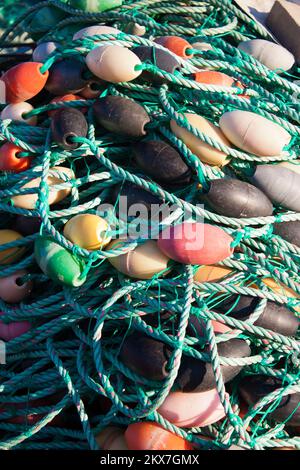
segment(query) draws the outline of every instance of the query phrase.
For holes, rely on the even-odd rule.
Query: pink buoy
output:
[[[179,427],[204,427],[212,424],[225,417],[225,411],[220,401],[218,393],[216,389],[212,389],[208,391],[197,393],[171,392],[160,407],[158,411],[164,418]]]
[[[189,323],[187,329],[187,335],[191,336],[200,337],[205,335],[206,329],[206,324],[204,320],[194,315],[191,315],[189,319]],[[211,320],[212,326],[215,334],[225,334],[223,333],[233,332],[234,330],[225,324],[215,320]]]
[[[231,249],[232,237],[220,228],[208,224],[192,222],[186,222],[174,226],[168,227],[160,233],[158,244],[159,249],[170,258],[183,264],[202,265],[208,265],[217,263],[229,257],[233,252],[233,247]]]
[[[26,270],[20,270],[9,276],[0,279],[0,298],[4,301],[10,303],[15,303],[19,302],[29,295],[32,289],[32,281],[28,280],[29,281],[21,282],[22,278],[28,274]]]
[[[31,324],[27,321],[14,322],[8,323],[4,323],[4,322],[0,320],[0,339],[6,341],[6,342],[11,340],[22,335],[23,334],[29,331],[31,327]],[[2,312],[0,312],[0,316],[5,314]]]

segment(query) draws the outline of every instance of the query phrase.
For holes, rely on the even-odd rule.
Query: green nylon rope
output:
[[[177,148],[194,173],[192,185],[172,192],[162,188],[139,171],[127,157],[128,139],[108,133],[98,136],[91,111],[87,114],[89,129],[87,138],[76,138],[81,147],[71,152],[62,150],[52,143],[47,111],[66,106],[91,109],[94,100],[41,105],[27,115],[39,117],[39,125],[34,127],[0,120],[0,142],[13,142],[22,149],[22,156],[32,156],[32,166],[21,174],[0,174],[0,228],[8,227],[16,215],[39,216],[42,220],[41,233],[49,235],[59,244],[85,260],[87,280],[80,288],[75,289],[54,284],[37,269],[32,249],[38,233],[0,247],[0,251],[17,246],[26,248],[22,261],[1,267],[1,278],[25,267],[35,286],[30,299],[13,306],[0,299],[1,320],[5,322],[28,320],[33,324],[29,332],[6,343],[7,365],[0,365],[0,449],[97,449],[96,435],[108,425],[126,426],[141,419],[155,422],[204,449],[226,449],[235,444],[247,449],[264,449],[286,447],[300,448],[300,438],[284,423],[275,423],[268,417],[283,396],[300,391],[299,363],[300,339],[287,337],[254,325],[264,309],[267,300],[275,301],[299,315],[300,305],[299,248],[273,234],[273,223],[300,220],[300,214],[276,208],[273,216],[240,219],[221,216],[198,206],[200,191],[214,179],[229,176],[246,180],[257,162],[274,163],[296,159],[300,148],[300,117],[297,99],[300,89],[287,73],[277,74],[235,48],[240,41],[249,38],[268,38],[266,31],[241,11],[229,0],[192,1],[187,2],[155,0],[126,1],[118,8],[100,13],[90,13],[72,8],[72,2],[47,1],[30,3],[12,26],[12,17],[7,18],[7,28],[0,41],[2,47],[23,35],[26,41],[42,42],[53,39],[61,44],[42,67],[47,70],[62,57],[83,57],[95,47],[95,41],[132,47],[140,45],[153,45],[153,37],[160,35],[181,35],[190,42],[193,58],[183,61],[180,73],[170,74],[149,63],[143,63],[140,67],[165,79],[165,85],[142,85],[134,81],[115,85],[108,83],[103,93],[124,96],[142,104],[152,119],[146,131],[154,139],[164,138]],[[174,264],[166,277],[161,273],[150,280],[132,280],[119,273],[108,263],[107,258],[133,250],[138,243],[126,244],[113,250],[91,252],[74,245],[63,236],[62,229],[67,220],[78,213],[96,213],[99,204],[109,202],[111,188],[128,181],[179,207],[174,222],[180,221],[184,210],[222,228],[233,236],[234,255],[220,263],[233,271],[219,282],[198,283],[192,279],[197,267]],[[183,354],[212,363],[218,394],[226,412],[226,419],[205,428],[181,429],[161,417],[157,410],[173,387]],[[182,113],[194,112],[217,124],[223,112],[234,109],[253,111],[282,126],[292,135],[292,142],[280,157],[260,157],[225,146],[198,131],[187,123]],[[169,376],[162,382],[154,382],[139,376],[123,364],[119,357],[120,346],[132,329],[169,344],[172,350],[168,364]],[[169,123],[172,118],[205,142],[231,155],[231,163],[222,169],[203,164],[170,129]],[[236,392],[241,376],[261,374],[280,379],[283,385],[241,415],[241,403]],[[216,312],[217,305],[232,294],[249,295],[261,300],[247,322]],[[227,73],[246,85],[248,98],[243,97],[240,89],[201,84],[192,80],[191,74],[202,67]],[[50,168],[59,165],[70,167],[76,176],[71,180],[67,174],[55,189],[71,189],[71,194],[54,209],[49,208],[47,178]],[[225,358],[218,355],[217,344],[235,337],[246,339],[253,353],[247,358]],[[72,41],[73,33],[86,26],[102,22],[117,27],[122,33]],[[38,192],[38,201],[33,211],[13,206],[12,196]],[[220,365],[239,365],[244,368],[227,391],[221,372]],[[192,315],[205,323],[205,338],[186,334],[187,323]],[[50,27],[36,23],[37,15],[44,8],[59,19]],[[166,309],[179,321],[176,328],[160,322],[159,313]],[[234,332],[215,336],[211,320],[216,320],[232,328]],[[127,28],[131,22],[147,28],[144,36],[133,36]],[[39,189],[21,189],[25,182],[41,176]],[[213,48],[204,52],[194,49],[193,42],[208,42]],[[273,291],[263,281],[269,278],[283,288]],[[145,314],[159,320],[157,327],[149,326]],[[6,1],[0,12],[4,15],[11,3]],[[208,341],[209,353],[200,349]],[[115,213],[110,213],[110,223],[115,220]],[[284,288],[294,291],[293,297]]]

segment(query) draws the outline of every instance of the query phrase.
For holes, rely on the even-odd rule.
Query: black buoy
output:
[[[191,179],[191,172],[190,170],[178,152],[172,147],[164,141],[158,141],[151,140],[135,143],[132,147],[132,152],[136,162],[138,165],[148,176],[161,183],[174,184],[188,184]]]
[[[258,319],[254,323],[254,325],[271,330],[277,333],[288,336],[295,336],[299,326],[299,320],[292,312],[282,305],[278,304],[274,302],[268,301],[264,310]],[[216,310],[221,313],[225,314],[229,311],[228,315],[239,320],[247,320],[255,309],[258,304],[260,299],[254,297],[242,295],[241,296],[235,295],[219,304]]]
[[[254,405],[263,398],[277,389],[283,387],[288,384],[283,384],[278,378],[261,375],[245,376],[239,384],[239,392],[248,405],[252,406]],[[270,412],[269,417],[280,423],[286,421],[289,426],[300,426],[300,391],[283,397],[278,404],[278,398],[276,401],[277,404],[276,409]],[[274,408],[275,403],[274,401],[262,409],[265,411],[270,407]]]
[[[77,149],[80,145],[80,144],[71,140],[75,137],[86,137],[88,130],[88,125],[83,113],[76,109],[67,107],[69,108],[62,108],[58,110],[52,115],[51,122],[51,128],[53,140],[61,147],[67,150]]]
[[[150,118],[143,106],[130,99],[119,96],[108,95],[108,96],[98,99],[93,106],[94,114],[97,122],[107,130],[114,133],[124,135],[130,137],[141,137],[146,134],[145,125],[150,122]]]
[[[170,350],[166,344],[153,338],[149,337],[138,332],[134,332],[134,333],[125,338],[121,349],[120,356],[121,359],[128,368],[140,375],[149,379],[160,381],[167,377],[168,374],[165,368],[168,360]]]
[[[214,388],[216,385],[213,369],[211,363],[207,363],[183,354],[180,368],[177,376],[176,383],[181,390],[185,392],[203,392]],[[225,342],[219,343],[217,347],[219,355],[228,358],[239,358],[248,357],[252,354],[250,348],[246,341],[234,338]],[[243,366],[233,365],[235,366],[221,365],[221,370],[224,383],[228,382],[238,375],[243,368]]]
[[[211,181],[209,191],[202,196],[203,201],[213,210],[219,214],[229,217],[234,217],[238,218],[245,217],[260,217],[272,215],[273,207],[271,202],[262,191],[249,183],[230,178],[226,179],[217,179]]]
[[[276,235],[280,235],[283,239],[299,247],[300,247],[300,221],[291,221],[289,222],[285,222],[275,223],[273,226],[273,230]]]
[[[54,95],[61,96],[70,93],[78,93],[88,85],[89,79],[83,77],[88,70],[84,62],[82,62],[74,58],[65,58],[53,64],[49,72],[49,77],[45,86],[46,90],[47,90]]]
[[[180,70],[180,64],[178,60],[172,55],[168,52],[164,50],[149,46],[139,46],[133,49],[133,51],[139,58],[142,62],[147,64],[151,64],[166,72],[173,73]],[[151,81],[155,83],[164,83],[166,80],[153,72],[144,70],[141,75],[142,78],[147,81]]]
[[[124,341],[120,353],[120,357],[124,364],[136,373],[151,380],[162,380],[168,376],[167,366],[172,350],[169,346],[158,340],[149,337],[138,332],[135,332],[127,337]],[[206,391],[212,389],[216,386],[214,374],[211,364],[187,355],[183,355],[177,377],[175,383],[175,388],[179,389],[185,392],[197,392]],[[234,339],[224,342],[218,344],[218,352],[220,356],[241,358],[250,356],[251,351],[246,341],[238,339]],[[244,366],[229,366],[221,365],[223,379],[225,383],[233,379],[241,370]]]

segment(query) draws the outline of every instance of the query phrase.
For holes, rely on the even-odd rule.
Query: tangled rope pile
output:
[[[131,423],[150,420],[190,442],[195,448],[226,449],[234,444],[246,449],[300,448],[299,428],[289,425],[289,419],[275,420],[271,415],[284,398],[300,392],[298,336],[292,337],[255,325],[269,300],[285,306],[297,316],[300,308],[299,246],[284,239],[274,231],[274,224],[300,220],[300,213],[276,206],[272,215],[248,218],[227,217],[198,204],[212,181],[230,177],[247,182],[258,163],[274,164],[297,159],[300,143],[299,112],[297,74],[277,74],[235,47],[240,41],[255,38],[266,38],[265,31],[227,0],[173,2],[153,0],[129,1],[114,9],[99,13],[87,13],[55,0],[47,0],[28,9],[2,37],[1,42],[6,44],[25,31],[29,39],[40,42],[55,41],[59,47],[44,61],[43,74],[63,58],[83,59],[94,48],[104,43],[132,49],[139,46],[164,47],[152,41],[155,36],[176,35],[186,38],[191,45],[188,59],[177,58],[181,69],[170,73],[145,60],[139,68],[160,79],[149,83],[136,80],[114,84],[101,82],[101,96],[126,97],[142,105],[151,119],[146,126],[146,140],[164,140],[177,149],[192,172],[191,183],[170,188],[147,177],[130,156],[131,138],[100,129],[96,124],[92,99],[52,103],[41,93],[25,118],[38,117],[38,125],[34,126],[6,119],[0,120],[0,141],[14,143],[23,150],[19,156],[30,159],[30,167],[21,173],[0,173],[1,229],[15,228],[20,216],[39,218],[41,224],[30,234],[0,246],[0,254],[9,249],[18,249],[21,255],[18,260],[1,266],[1,279],[26,269],[23,282],[33,281],[32,293],[20,303],[12,304],[0,299],[1,320],[5,323],[30,321],[30,330],[6,342],[6,365],[0,365],[0,449],[99,449],[96,436],[109,425],[125,428]],[[146,280],[131,278],[117,271],[107,260],[135,249],[142,240],[126,243],[117,248],[90,251],[72,243],[63,233],[63,226],[76,214],[100,214],[112,226],[116,218],[115,210],[105,215],[97,209],[104,203],[115,204],[115,192],[121,193],[129,183],[149,192],[168,205],[176,204],[177,208],[169,224],[179,223],[185,211],[221,228],[233,238],[234,254],[217,264],[226,268],[225,276],[211,282],[194,277],[200,266],[173,263],[169,272],[162,272]],[[211,363],[217,390],[226,417],[205,427],[178,427],[158,411],[174,386],[184,356]],[[194,127],[186,119],[183,113],[196,113],[218,125],[222,114],[236,109],[255,113],[279,125],[293,137],[281,155],[261,157],[220,143]],[[123,344],[133,331],[164,342],[171,351],[167,365],[168,372],[163,380],[153,380],[136,373],[119,357]],[[53,282],[39,269],[34,252],[34,244],[41,235],[48,236],[83,262],[82,283],[78,288]],[[53,139],[48,112],[63,107],[85,110],[88,124],[87,136],[74,138],[77,148],[70,150],[59,147]],[[170,128],[170,120],[189,130],[206,143],[227,153],[230,163],[222,168],[203,163]],[[243,378],[251,375],[277,378],[280,386],[252,406],[246,405],[239,392],[239,385]],[[234,294],[259,299],[249,319],[240,320],[218,309],[219,304]],[[244,87],[211,85],[194,81],[193,74],[202,68],[227,73]],[[251,355],[244,357],[224,357],[219,355],[217,346],[234,338],[245,340],[251,349]],[[51,187],[53,191],[64,191],[69,194],[53,207],[49,205],[49,170],[61,165],[74,173],[60,173],[60,181]],[[72,40],[73,33],[87,26],[100,23],[116,27],[123,32],[115,34],[104,34]],[[15,196],[38,193],[35,209],[25,209],[13,203]],[[240,366],[241,372],[228,384],[224,384],[222,370],[223,366]],[[204,335],[186,329],[192,318],[202,322]],[[43,9],[56,19],[46,25],[36,20]],[[23,188],[24,184],[37,178],[39,189]],[[216,335],[213,322],[230,327]],[[203,42],[211,46],[200,50],[192,47],[195,42]],[[146,28],[143,36],[135,35],[137,26]]]

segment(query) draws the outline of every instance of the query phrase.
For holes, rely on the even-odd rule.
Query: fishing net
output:
[[[242,41],[256,38],[269,39],[265,30],[227,0],[193,1],[124,1],[121,6],[101,12],[87,12],[56,0],[37,2],[20,3],[24,10],[14,24],[8,26],[1,39],[1,47],[11,46],[21,36],[30,44],[51,41],[58,43],[57,49],[44,61],[43,72],[50,70],[59,60],[72,57],[81,60],[94,48],[102,44],[120,45],[130,49],[140,46],[162,47],[152,41],[155,36],[176,35],[185,38],[191,45],[188,59],[177,58],[181,68],[171,73],[159,68],[154,60],[142,62],[141,69],[153,75],[157,80],[101,84],[101,96],[126,97],[142,105],[150,117],[144,140],[163,140],[178,150],[192,173],[190,183],[171,186],[157,183],[139,168],[131,155],[132,138],[111,132],[96,124],[93,109],[94,99],[83,99],[49,104],[49,96],[42,93],[31,101],[34,107],[25,118],[37,117],[37,126],[5,119],[0,121],[0,141],[16,144],[21,150],[19,158],[30,158],[30,167],[21,173],[2,172],[0,176],[1,210],[1,229],[14,229],[21,215],[41,223],[32,232],[0,246],[0,254],[9,249],[18,250],[18,259],[1,266],[1,279],[25,269],[22,281],[33,283],[31,294],[19,303],[12,304],[0,299],[1,321],[6,325],[18,322],[29,322],[31,328],[6,342],[6,364],[0,365],[0,449],[99,449],[96,436],[111,424],[125,430],[129,424],[144,421],[153,422],[190,442],[197,449],[229,449],[233,444],[245,449],[296,448],[300,447],[297,426],[290,424],[298,405],[285,418],[277,419],[276,409],[299,393],[299,342],[297,336],[288,336],[257,324],[268,302],[273,302],[297,316],[300,308],[299,246],[284,239],[274,230],[275,225],[300,220],[299,213],[275,204],[272,216],[231,218],[200,204],[203,193],[214,180],[229,178],[248,181],[257,165],[296,160],[299,149],[299,114],[297,68],[279,75],[236,47]],[[199,275],[202,266],[174,262],[148,279],[137,279],[121,273],[107,260],[136,249],[145,239],[123,242],[120,246],[88,251],[64,237],[63,229],[68,220],[79,214],[99,214],[115,229],[110,235],[113,239],[135,221],[128,219],[116,225],[118,196],[128,185],[143,189],[168,205],[176,204],[177,209],[170,219],[162,221],[158,228],[180,223],[186,211],[192,219],[203,218],[204,222],[219,227],[232,237],[233,254],[217,264],[224,269],[223,275],[215,279]],[[222,144],[193,127],[182,113],[195,113],[218,125],[221,115],[232,110],[251,111],[277,124],[290,133],[292,140],[281,155],[260,157],[235,147]],[[189,427],[178,426],[158,411],[172,390],[178,389],[178,374],[181,363],[187,358],[210,364],[224,417],[209,425]],[[137,372],[122,360],[120,350],[133,332],[166,344],[170,350],[164,379],[155,380]],[[83,264],[81,286],[75,287],[52,281],[37,263],[34,248],[36,241],[45,235]],[[77,148],[64,151],[52,138],[49,113],[63,106],[83,110],[88,124],[87,136],[74,138]],[[225,167],[211,166],[200,160],[171,129],[171,119],[190,131],[205,143],[225,152],[231,160]],[[278,385],[251,404],[245,402],[239,392],[240,382],[251,376],[273,379]],[[251,296],[257,302],[249,318],[240,320],[231,315],[231,307],[220,309],[220,304],[233,296]],[[227,73],[243,87],[205,84],[193,80],[193,74],[202,68]],[[217,347],[233,339],[243,340],[252,350],[246,357],[223,357]],[[117,27],[121,33],[99,35],[73,40],[73,33],[94,23]],[[65,191],[66,198],[49,207],[49,177],[60,166],[69,170],[62,173],[51,190]],[[38,194],[34,209],[24,209],[14,202],[16,196]],[[15,19],[16,2],[5,2],[1,12],[8,25]],[[225,384],[223,375],[224,366],[239,366],[239,375]],[[188,327],[193,320],[202,325],[202,334]],[[219,334],[213,329],[216,322],[228,328]],[[192,47],[199,41],[207,44],[202,50]],[[22,187],[35,178],[35,189]],[[106,203],[113,205],[105,214],[101,206]],[[13,59],[18,61],[18,48]]]

